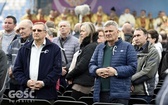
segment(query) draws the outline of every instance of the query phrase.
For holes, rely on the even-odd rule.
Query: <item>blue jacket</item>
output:
[[[56,82],[60,76],[62,71],[62,64],[61,53],[61,49],[55,44],[46,39],[46,44],[42,50],[43,53],[41,53],[40,58],[39,71],[38,76],[38,80],[42,80],[44,82],[45,86],[39,90],[35,91],[36,97],[34,98],[49,99],[56,99],[57,97],[57,92],[55,86],[56,86]],[[16,61],[14,65],[14,69],[13,73],[16,79],[20,84],[21,86],[21,90],[24,90],[29,87],[27,87],[27,82],[30,78],[29,74],[30,56],[31,52],[31,48],[33,41],[24,44],[24,46],[20,48],[17,56]],[[49,51],[45,53],[46,50],[48,50]]]
[[[119,39],[115,44],[113,48],[113,50],[111,58],[112,59],[111,63],[111,67],[115,68],[117,70],[118,76],[111,76],[110,79],[110,98],[113,99],[129,99],[130,97],[131,75],[132,76],[136,71],[137,61],[137,57],[136,52],[134,48],[130,43],[123,41],[119,37]],[[93,97],[94,95],[94,101],[99,101],[100,99],[99,95],[100,93],[101,86],[100,81],[100,77],[96,74],[96,70],[99,68],[101,68],[103,63],[104,49],[106,45],[107,42],[101,44],[99,44],[95,50],[93,55],[90,61],[89,68],[91,75],[96,77],[94,87],[94,92]]]

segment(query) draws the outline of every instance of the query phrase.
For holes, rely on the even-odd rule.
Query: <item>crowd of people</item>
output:
[[[109,16],[103,12],[103,8],[99,5],[98,10],[95,14],[91,12],[87,15],[83,16],[82,23],[78,23],[78,19],[73,10],[69,11],[66,7],[60,15],[57,11],[51,10],[49,16],[45,16],[42,9],[38,9],[38,15],[32,14],[28,8],[26,15],[23,16],[18,24],[14,16],[8,16],[5,18],[3,28],[0,34],[0,49],[2,58],[1,61],[7,61],[0,65],[0,78],[2,77],[5,67],[9,66],[7,70],[9,75],[6,88],[10,90],[17,90],[33,92],[33,97],[27,97],[30,98],[45,99],[50,101],[52,103],[57,100],[59,88],[60,85],[66,88],[67,86],[71,85],[72,92],[71,96],[76,100],[93,92],[93,98],[94,102],[121,103],[125,105],[128,105],[130,97],[139,98],[143,98],[148,103],[150,103],[154,95],[154,91],[157,87],[160,81],[165,81],[161,90],[156,96],[156,105],[166,105],[167,101],[165,96],[168,94],[166,85],[168,78],[166,78],[168,71],[168,25],[167,17],[164,11],[160,11],[158,18],[153,19],[150,14],[146,17],[146,10],[141,10],[140,16],[131,15],[129,8],[126,8],[124,12],[121,16],[117,16],[115,8],[113,7]]]
[[[95,26],[97,28],[102,27],[107,20],[111,20],[116,21],[119,25],[120,29],[122,27],[125,22],[129,22],[135,28],[142,27],[146,29],[146,30],[155,28],[158,31],[164,29],[168,32],[167,26],[168,28],[168,22],[166,13],[164,11],[160,11],[158,12],[158,16],[155,18],[151,16],[153,15],[149,12],[148,14],[143,8],[139,13],[136,11],[130,12],[132,11],[128,8],[125,8],[125,9],[122,14],[118,15],[116,10],[115,7],[112,7],[109,14],[105,13],[102,6],[98,6],[97,11],[96,13],[93,13],[90,9],[89,13],[82,17],[82,22],[92,22]],[[60,14],[57,10],[50,10],[48,15],[43,14],[44,10],[40,8],[39,10],[38,8],[37,14],[35,14],[31,13],[31,9],[27,9],[25,15],[21,17],[21,21],[23,19],[30,19],[33,23],[39,21],[45,22],[48,21],[52,21],[55,23],[56,27],[60,21],[63,20],[67,20],[70,22],[72,30],[74,28],[75,24],[79,22],[79,16],[76,15],[76,11],[72,9],[64,8]],[[138,14],[140,14],[138,17],[137,13]]]

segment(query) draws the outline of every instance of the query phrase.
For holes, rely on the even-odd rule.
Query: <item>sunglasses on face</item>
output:
[[[31,30],[34,32],[38,31],[36,32],[41,32],[46,30],[36,29]]]

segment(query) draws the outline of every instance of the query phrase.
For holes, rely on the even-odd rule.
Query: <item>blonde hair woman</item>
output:
[[[91,92],[93,84],[94,84],[94,78],[90,76],[89,71],[89,70],[88,66],[92,55],[97,45],[97,35],[93,33],[95,33],[95,28],[93,24],[89,22],[84,22],[86,23],[82,23],[81,28],[79,40],[80,40],[80,49],[78,53],[80,55],[78,55],[76,63],[74,68],[67,74],[66,78],[71,85],[71,83],[73,84],[72,88],[73,90],[71,96],[77,100],[82,96],[86,96]]]

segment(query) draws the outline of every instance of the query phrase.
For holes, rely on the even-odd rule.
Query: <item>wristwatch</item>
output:
[[[117,76],[118,76],[117,70],[114,75]]]

